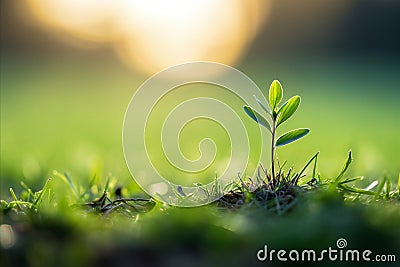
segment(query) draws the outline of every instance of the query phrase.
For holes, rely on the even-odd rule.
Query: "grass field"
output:
[[[298,202],[291,211],[281,216],[264,210],[220,211],[213,206],[192,209],[168,208],[159,203],[148,213],[118,214],[106,217],[70,208],[71,204],[92,201],[100,196],[108,178],[111,198],[116,197],[114,190],[117,185],[122,186],[124,195],[147,197],[134,182],[128,171],[123,157],[121,135],[125,110],[134,92],[147,77],[134,74],[111,59],[100,61],[90,54],[79,57],[64,57],[49,59],[1,57],[1,199],[11,201],[10,186],[18,196],[27,192],[20,184],[21,180],[35,191],[41,189],[48,177],[52,177],[51,185],[52,195],[47,191],[37,212],[20,215],[11,213],[1,215],[1,224],[13,224],[17,240],[15,247],[7,249],[3,246],[1,252],[4,266],[86,266],[105,265],[127,266],[148,264],[170,266],[200,266],[213,265],[234,266],[259,263],[255,255],[265,244],[273,248],[323,249],[335,245],[337,239],[346,238],[350,248],[370,249],[377,253],[396,254],[400,260],[399,199],[386,200],[372,197],[359,201],[342,201],[347,195],[321,190],[313,190],[299,196]],[[308,127],[312,132],[304,139],[278,150],[279,159],[298,170],[319,150],[318,170],[323,178],[334,179],[341,169],[351,148],[355,160],[344,177],[365,176],[364,180],[355,183],[362,188],[385,175],[392,181],[392,190],[396,190],[400,166],[398,156],[400,150],[399,97],[399,61],[392,58],[334,58],[257,61],[246,61],[237,67],[255,81],[261,88],[266,89],[274,78],[279,78],[285,89],[285,99],[298,93],[302,98],[301,106],[294,119],[287,123],[287,128]],[[87,193],[75,198],[70,186],[55,171],[68,173],[78,191],[89,186]],[[343,262],[351,267],[355,262]],[[338,262],[325,262],[334,265]]]
[[[74,176],[92,176],[95,168],[105,174],[111,172],[122,178],[124,183],[131,182],[123,160],[121,135],[124,113],[133,94],[145,78],[131,73],[111,60],[105,67],[96,63],[95,59],[87,57],[87,62],[76,62],[67,59],[49,60],[35,64],[36,60],[28,61],[8,59],[2,60],[1,127],[1,150],[2,160],[1,177],[11,184],[16,177],[34,180],[42,179],[51,173],[53,169],[70,172]],[[311,134],[305,139],[289,148],[283,148],[278,152],[281,158],[288,160],[288,164],[299,167],[317,151],[321,151],[320,170],[324,175],[331,175],[337,171],[348,150],[352,149],[356,159],[352,169],[352,174],[375,178],[386,173],[395,180],[400,169],[396,155],[400,148],[398,116],[399,109],[397,104],[399,95],[397,74],[400,68],[392,60],[366,59],[359,60],[330,59],[320,62],[299,59],[292,62],[264,62],[244,64],[239,68],[257,83],[260,88],[266,89],[273,78],[280,78],[285,88],[286,98],[297,93],[302,96],[301,107],[293,121],[288,123],[287,128],[306,127],[311,128]],[[293,150],[301,152],[301,156],[291,154]],[[304,64],[298,71],[297,64]]]

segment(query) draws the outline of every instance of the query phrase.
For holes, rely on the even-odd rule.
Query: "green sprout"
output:
[[[303,137],[308,134],[310,130],[306,128],[295,129],[285,133],[276,139],[277,133],[277,129],[281,124],[289,119],[295,112],[300,104],[301,98],[297,95],[292,97],[279,107],[279,104],[283,97],[283,91],[282,86],[278,80],[274,80],[270,86],[268,95],[263,91],[265,97],[269,99],[269,104],[270,110],[257,98],[255,98],[260,107],[268,114],[271,120],[271,123],[262,115],[250,106],[245,105],[243,108],[247,115],[255,121],[264,127],[272,134],[271,153],[271,172],[273,181],[276,182],[275,164],[276,152],[276,148],[293,142]]]

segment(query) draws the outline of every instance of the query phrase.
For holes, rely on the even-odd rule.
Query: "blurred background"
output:
[[[339,172],[350,148],[356,159],[350,170],[351,175],[363,175],[368,179],[376,179],[387,173],[394,181],[400,171],[399,157],[400,145],[399,103],[400,65],[400,1],[391,0],[309,0],[298,2],[271,0],[227,1],[190,1],[176,0],[168,1],[44,0],[27,0],[23,1],[1,0],[1,194],[22,180],[33,186],[39,186],[54,170],[67,171],[76,179],[88,179],[95,174],[103,177],[109,175],[116,176],[122,184],[133,183],[123,159],[121,135],[125,110],[136,89],[150,76],[166,67],[192,60],[210,60],[234,66],[249,76],[263,89],[267,89],[272,80],[279,79],[285,88],[284,100],[297,93],[302,96],[302,104],[294,119],[287,123],[287,128],[308,127],[312,133],[303,140],[278,150],[279,158],[288,160],[288,165],[299,169],[317,151],[321,151],[318,170],[327,178]]]

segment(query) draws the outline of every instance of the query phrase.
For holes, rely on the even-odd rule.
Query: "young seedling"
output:
[[[296,111],[301,101],[300,96],[293,96],[283,104],[279,106],[283,96],[283,91],[282,86],[278,80],[274,80],[270,86],[268,95],[263,91],[264,95],[269,101],[270,111],[258,98],[254,97],[260,106],[270,117],[270,121],[268,120],[253,108],[246,105],[243,108],[247,115],[255,121],[264,127],[272,134],[271,153],[271,176],[275,184],[276,182],[275,164],[276,152],[276,148],[293,142],[303,137],[308,134],[310,130],[306,128],[295,129],[285,133],[276,139],[277,133],[277,128],[290,118]]]

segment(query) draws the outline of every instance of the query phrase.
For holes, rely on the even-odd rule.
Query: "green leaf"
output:
[[[283,146],[290,143],[295,141],[303,137],[308,134],[310,130],[308,129],[296,129],[288,132],[279,137],[277,141],[276,142],[276,146]]]
[[[278,111],[278,117],[279,115],[277,122],[277,127],[282,123],[291,117],[297,109],[300,103],[300,96],[295,96],[291,98],[286,102],[282,105]]]
[[[255,121],[266,128],[271,132],[271,128],[269,122],[260,114],[255,110],[248,106],[244,106],[243,108],[247,115],[253,119]]]
[[[271,84],[269,91],[269,102],[272,112],[275,109],[282,99],[283,93],[282,87],[279,81],[278,80],[274,80]]]

